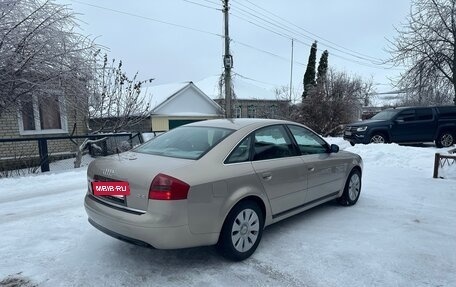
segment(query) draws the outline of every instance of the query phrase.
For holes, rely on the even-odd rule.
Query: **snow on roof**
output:
[[[152,111],[161,104],[188,85],[191,83],[189,82],[181,82],[179,83],[174,83],[159,85],[144,85],[142,88],[142,92],[149,97],[150,109]]]
[[[398,106],[403,99],[402,95],[397,93],[398,94],[391,94],[387,93],[389,94],[379,94],[373,95],[370,99],[370,105],[368,106],[377,107],[391,107]]]
[[[243,78],[239,76],[235,75],[232,80],[235,94],[237,99],[250,100],[277,100],[275,92],[270,88],[263,87],[256,83],[247,79]],[[212,99],[217,99],[221,98],[220,93],[220,75],[214,76],[209,77],[194,83],[199,88]],[[223,94],[222,98],[225,96]]]

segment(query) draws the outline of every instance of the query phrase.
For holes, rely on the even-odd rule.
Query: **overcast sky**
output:
[[[371,58],[388,59],[387,38],[392,39],[396,34],[393,26],[399,27],[405,20],[410,8],[410,0],[261,0],[230,0],[230,36],[233,41],[231,45],[235,73],[256,80],[262,86],[290,85],[291,38],[295,38],[294,51],[293,86],[300,89],[311,43],[318,39],[317,62],[324,48],[329,50],[329,65],[337,70],[355,74],[367,79],[372,76],[379,92],[390,90],[388,78],[396,76],[401,70],[387,69],[388,65],[379,65]],[[96,37],[96,42],[109,48],[108,54],[111,58],[122,59],[128,73],[139,71],[140,78],[156,78],[155,84],[197,80],[222,73],[223,39],[218,35],[223,34],[223,20],[221,0],[90,0],[58,0],[59,3],[69,4],[81,20],[83,33]]]

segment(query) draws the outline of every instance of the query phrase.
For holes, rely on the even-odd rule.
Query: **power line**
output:
[[[292,29],[281,24],[274,20],[270,21],[269,21],[264,18],[270,19],[272,19],[266,16],[262,16],[265,18],[260,17],[257,15],[238,7],[232,6],[232,8],[236,10],[240,13],[246,17],[251,19],[255,18],[256,23],[265,22],[261,24],[254,24],[261,28],[265,27],[262,25],[268,25],[271,29],[276,29],[278,28],[294,35],[298,35],[313,41],[314,39],[300,32],[296,32],[296,30]],[[285,36],[290,39],[293,38],[297,38],[294,36]],[[263,15],[265,14],[258,13],[256,14]],[[245,21],[248,21],[248,20],[245,19]],[[249,21],[251,24],[252,22]]]
[[[294,39],[297,42],[308,47],[311,47],[311,44],[307,43],[302,40],[291,35],[281,33],[274,30],[270,28],[257,23],[250,19],[247,19],[238,15],[231,13],[229,14],[248,23],[249,23],[260,28],[290,40]],[[368,62],[363,62],[359,60],[353,59],[351,59],[333,52],[330,52],[330,55],[341,59],[347,61],[364,66],[371,68],[388,70],[395,69],[390,67],[385,67],[375,63],[372,63],[372,61],[368,60]]]
[[[216,1],[206,0],[202,0],[202,1],[213,4],[219,7],[221,7],[220,4],[221,3],[214,2]]]
[[[224,38],[224,36],[223,35],[195,28],[182,25],[161,20],[136,14],[106,7],[101,6],[88,3],[76,0],[70,0],[73,2],[84,5],[96,8],[113,12],[120,14],[127,15],[132,17],[139,18],[145,20],[156,22],[167,25],[181,28],[201,33],[207,34]]]
[[[91,4],[76,0],[70,0],[73,2],[84,5],[104,10],[137,18],[141,19],[160,23],[180,28],[202,33],[224,38],[224,36],[220,34],[215,33],[203,30],[182,25],[160,20],[132,13],[118,10],[97,5]],[[252,45],[239,41],[235,40],[231,38],[232,42],[243,46],[272,56],[289,62],[290,59],[283,57],[266,50],[255,47]],[[294,60],[294,62],[305,67],[307,65]]]
[[[275,84],[271,83],[258,80],[257,80],[253,78],[242,75],[236,72],[232,73],[236,76],[240,76],[239,77],[244,79],[247,80],[251,81],[256,82],[267,85],[274,87],[280,86],[279,84]]]
[[[266,15],[251,8],[242,4],[243,3],[236,2],[240,5],[246,8],[255,12],[255,14],[249,12],[241,8],[234,8],[243,12],[244,16],[246,13],[262,21],[272,25],[293,34],[312,40],[315,40],[310,37],[296,30],[284,25],[281,23],[271,18]],[[360,60],[366,61],[370,63],[378,66],[383,65],[379,60],[371,57],[367,58],[356,54],[346,52],[340,49],[331,46],[324,43],[321,43],[325,46],[333,50],[343,53]],[[268,19],[272,19],[272,22],[264,19],[256,15],[257,13]],[[298,37],[292,36],[288,36],[291,37],[296,38]],[[262,26],[258,24],[254,25]],[[248,21],[251,23],[253,22]],[[246,16],[249,17],[251,16]]]
[[[145,20],[159,23],[179,28],[210,35],[219,37],[220,38],[224,38],[224,36],[220,34],[204,30],[183,25],[161,20],[136,14],[106,7],[101,6],[80,1],[76,0],[71,0],[71,1],[79,4],[88,6],[120,14]],[[250,44],[235,40],[231,38],[232,42],[237,44],[262,53],[267,54],[276,58],[289,62],[292,60],[269,51],[262,49]],[[338,55],[331,53],[332,55],[348,60],[346,61],[357,62],[354,60],[348,59]],[[301,62],[297,61],[292,61],[295,63],[304,67],[308,66]],[[274,32],[286,38],[291,39],[293,38],[278,32]],[[380,68],[382,67],[370,66],[364,63],[358,62],[359,64],[374,68]],[[309,46],[309,44],[302,41],[296,39],[297,42],[304,45]]]
[[[182,1],[195,5],[202,7],[208,8],[213,10],[222,11],[222,9],[218,8],[216,8],[206,5],[196,2],[188,0],[182,0]]]
[[[282,60],[289,62],[291,61],[291,59],[281,56],[266,50],[264,50],[248,44],[235,40],[232,39],[232,42],[251,49],[264,53]],[[293,62],[304,67],[308,66],[307,65],[303,63],[296,61]]]
[[[383,60],[379,59],[380,58],[369,56],[371,55],[364,54],[343,46],[331,41],[326,39],[303,28],[284,18],[274,13],[269,11],[258,5],[248,0],[244,0],[249,3],[253,6],[275,17],[280,20],[309,34],[319,39],[327,42],[343,49],[362,56],[373,59],[373,60],[383,62]],[[234,1],[241,5],[245,7],[248,7],[235,0],[232,1]]]

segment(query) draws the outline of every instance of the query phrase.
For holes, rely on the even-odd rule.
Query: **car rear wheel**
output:
[[[436,146],[440,148],[443,147],[449,147],[453,145],[455,143],[455,139],[453,134],[449,131],[445,131],[441,133],[440,133],[436,141]]]
[[[244,201],[237,204],[229,213],[224,223],[217,246],[218,251],[226,258],[235,261],[241,261],[251,256],[256,249],[261,239],[264,225],[264,219],[262,210],[255,202],[249,201]]]
[[[386,143],[386,138],[383,134],[379,133],[372,135],[370,139],[370,143]]]
[[[342,195],[338,200],[339,203],[344,206],[350,206],[356,204],[359,198],[361,190],[361,174],[359,170],[357,169],[353,169],[350,174],[345,185],[344,190]]]

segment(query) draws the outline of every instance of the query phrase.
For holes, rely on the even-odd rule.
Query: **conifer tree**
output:
[[[322,54],[320,58],[320,59],[317,71],[317,84],[318,86],[322,86],[325,82],[327,77],[328,63],[328,52],[326,49]]]
[[[304,90],[302,96],[302,100],[303,100],[307,97],[309,90],[310,89],[316,85],[315,77],[316,75],[316,61],[317,45],[317,41],[316,41],[312,44],[309,57],[306,71],[304,75],[303,82],[303,86]]]

